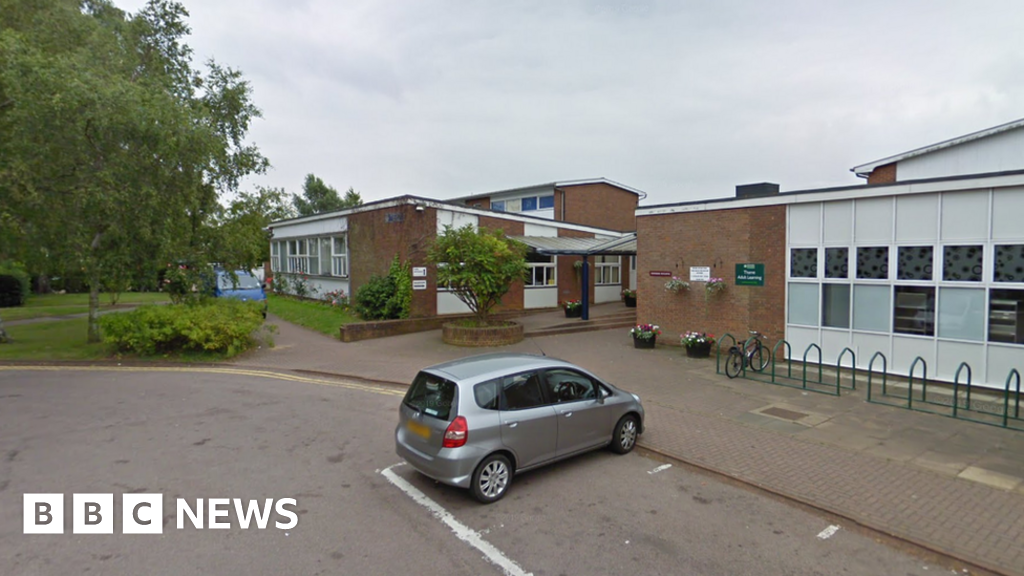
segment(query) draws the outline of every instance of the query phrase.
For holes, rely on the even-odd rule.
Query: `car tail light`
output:
[[[447,428],[444,434],[443,443],[443,448],[451,448],[460,447],[466,444],[468,437],[468,427],[466,419],[462,416],[457,416]]]

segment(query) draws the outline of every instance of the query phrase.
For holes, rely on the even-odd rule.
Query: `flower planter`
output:
[[[636,336],[633,336],[634,347],[638,349],[654,349],[656,345],[656,336],[649,338],[640,338]]]
[[[631,308],[635,308],[637,304],[637,302],[636,297],[633,297],[625,296],[624,299],[625,306]]]
[[[710,356],[712,345],[711,341],[700,344],[696,344],[686,347],[686,353],[687,357],[696,358],[706,358]]]
[[[571,309],[568,308],[564,309],[566,319],[567,318],[580,318],[582,315],[582,306]]]

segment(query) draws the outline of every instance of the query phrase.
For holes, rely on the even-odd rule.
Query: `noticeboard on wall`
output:
[[[711,276],[711,267],[690,267],[689,276],[690,274],[689,282],[706,282],[710,280]]]
[[[744,263],[735,265],[736,280],[734,284],[742,286],[764,286],[764,263]]]

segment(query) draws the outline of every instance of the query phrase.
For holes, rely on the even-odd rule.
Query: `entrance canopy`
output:
[[[537,253],[545,255],[573,255],[580,256],[603,255],[636,255],[636,233],[619,238],[608,239],[560,237],[514,236],[512,238],[525,244]]]

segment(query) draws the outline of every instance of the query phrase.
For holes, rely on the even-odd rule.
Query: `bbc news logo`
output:
[[[298,520],[297,512],[286,507],[298,505],[293,498],[272,499],[256,500],[244,500],[237,498],[199,498],[192,504],[185,498],[176,498],[175,503],[176,528],[181,531],[188,524],[197,529],[232,529],[230,518],[233,511],[240,529],[248,529],[253,526],[261,531],[271,525],[282,530],[296,528]],[[76,493],[72,495],[72,534],[114,534],[114,494]],[[163,534],[163,494],[123,494],[121,498],[121,534]],[[63,534],[65,529],[64,516],[65,495],[61,493],[24,494],[23,534]],[[275,522],[270,522],[275,512]]]

